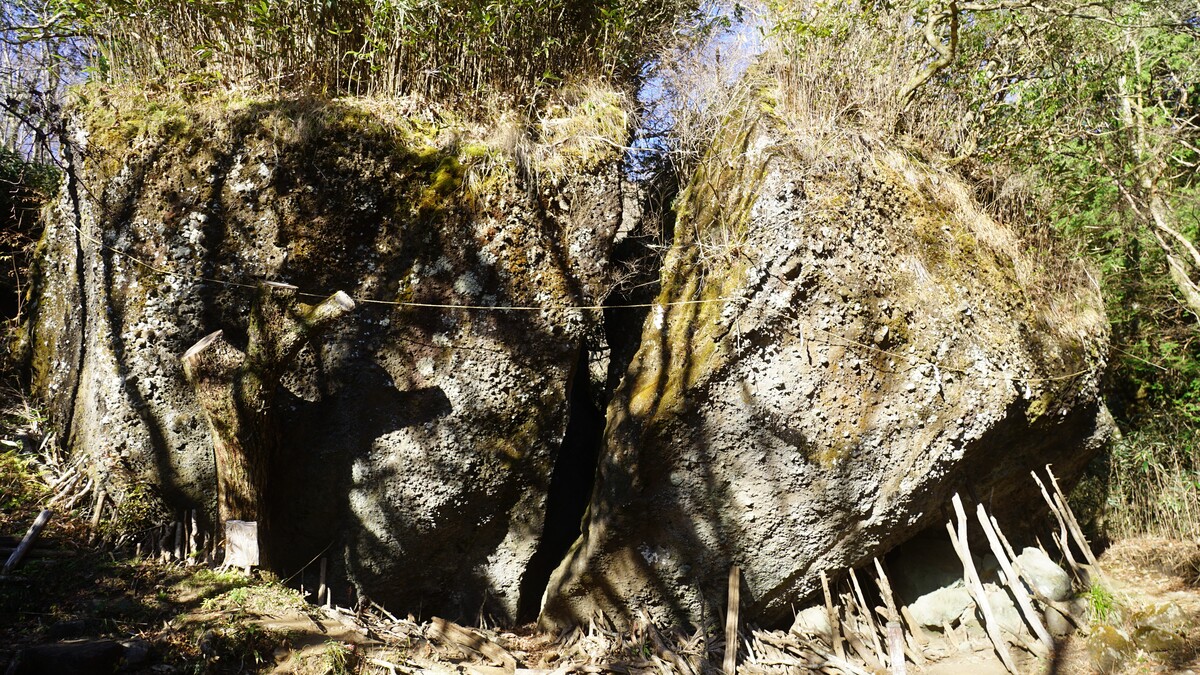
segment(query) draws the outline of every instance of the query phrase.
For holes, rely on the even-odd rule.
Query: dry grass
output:
[[[1193,447],[1182,437],[1174,435],[1156,436],[1153,431],[1138,431],[1118,440],[1110,453],[1110,467],[1107,489],[1107,502],[1104,510],[1105,526],[1111,537],[1120,538],[1143,535],[1188,540],[1200,540],[1200,476]]]

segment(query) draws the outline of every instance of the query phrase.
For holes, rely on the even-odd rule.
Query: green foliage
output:
[[[1093,622],[1100,623],[1106,622],[1113,614],[1116,604],[1115,599],[1111,592],[1106,589],[1102,586],[1094,583],[1090,587],[1086,595],[1091,618]]]
[[[335,3],[318,0],[237,3],[220,0],[56,0],[55,4],[70,25],[94,41],[93,75],[118,81],[156,82],[164,78],[203,88],[217,83],[327,95],[379,95],[418,94],[434,97],[472,97],[482,92],[526,99],[568,77],[625,77],[635,74],[653,42],[683,9],[677,0],[521,0],[501,2],[494,0],[350,0]]]
[[[324,656],[326,671],[332,675],[348,675],[354,671],[355,662],[354,654],[346,644],[335,640],[326,641]]]
[[[38,477],[30,459],[19,454],[13,450],[6,448],[0,453],[0,512],[5,513],[23,512],[36,509],[41,499],[47,496],[45,484]]]

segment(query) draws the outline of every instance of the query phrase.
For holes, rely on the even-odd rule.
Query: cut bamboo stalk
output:
[[[1039,487],[1040,491],[1052,514],[1058,523],[1060,530],[1059,536],[1055,540],[1071,567],[1073,572],[1079,575],[1079,566],[1074,557],[1069,543],[1067,526],[1064,519],[1041,479],[1037,476],[1036,472],[1031,472],[1031,476]]]
[[[1043,624],[1027,593],[1019,575],[1015,571],[1010,561],[1009,556],[1000,542],[992,521],[982,504],[978,504],[976,514],[987,538],[992,551],[999,563],[1006,583],[1011,590],[1023,615],[1044,648],[1038,655],[1044,656],[1054,649],[1054,641]]]
[[[320,605],[325,602],[328,590],[326,585],[327,559],[323,556],[320,560],[319,569],[319,581],[316,600],[315,604]]]
[[[987,598],[985,590],[972,560],[967,539],[967,518],[958,493],[951,498],[959,525],[956,533],[953,523],[947,523],[952,545],[963,563],[967,585],[983,616],[985,629],[1004,665],[1014,675],[1018,673]]]
[[[91,532],[89,536],[89,542],[94,542],[98,535],[99,526],[102,516],[103,509],[107,496],[105,489],[101,487],[98,491],[90,525],[91,527]]]
[[[865,619],[872,644],[878,657],[878,661],[882,664],[886,664],[887,660],[885,651],[879,637],[875,620],[866,601],[855,571],[852,567],[849,571],[854,593]]]
[[[820,575],[825,602],[827,615],[829,620],[831,645],[837,658],[845,660],[845,652],[842,643],[840,626],[838,616],[833,604],[830,592],[828,577],[825,571],[821,570]]]
[[[903,629],[898,621],[889,621],[886,628],[888,640],[890,663],[889,662],[891,675],[907,675],[906,668]]]
[[[735,675],[737,664],[738,628],[740,601],[740,571],[737,565],[733,565],[730,569],[728,580],[727,607],[725,635],[725,649],[723,663],[723,671],[725,675]]]
[[[44,508],[35,519],[33,523],[16,548],[8,558],[3,567],[2,573],[6,576],[19,565],[32,547],[43,529],[53,515],[53,511]]]

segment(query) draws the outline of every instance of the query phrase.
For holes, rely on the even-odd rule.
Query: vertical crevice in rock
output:
[[[519,621],[533,621],[539,612],[541,599],[551,573],[580,535],[582,518],[592,494],[596,465],[602,441],[605,422],[603,413],[596,405],[590,391],[587,349],[581,347],[568,392],[569,416],[561,447],[556,460],[546,501],[546,512],[541,540],[527,567],[521,582],[518,615]]]

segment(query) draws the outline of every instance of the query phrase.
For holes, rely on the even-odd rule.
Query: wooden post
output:
[[[738,630],[740,603],[740,570],[737,565],[733,565],[730,570],[728,578],[727,607],[725,634],[725,648],[723,664],[724,675],[735,675],[737,666]]]
[[[53,514],[52,510],[44,509],[39,514],[21,541],[3,566],[3,574],[7,575],[19,565],[30,549]]]

